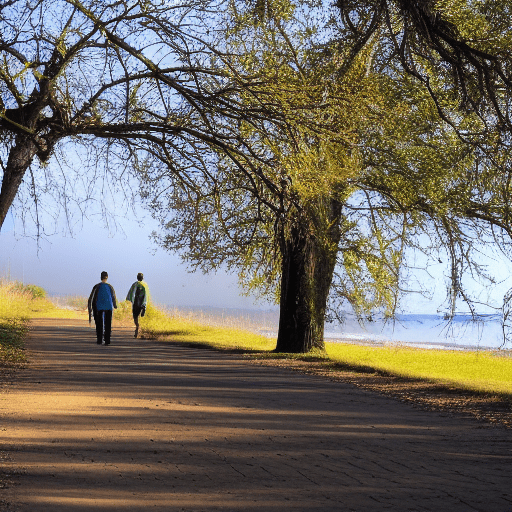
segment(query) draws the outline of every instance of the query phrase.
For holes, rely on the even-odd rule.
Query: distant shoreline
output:
[[[326,336],[324,339],[325,342],[338,343],[344,343],[358,345],[380,347],[406,346],[411,348],[434,349],[469,351],[498,351],[512,354],[512,350],[508,349],[489,346],[477,345],[463,345],[446,342],[419,342],[410,341],[406,342],[402,341],[372,340],[356,340],[346,337],[330,337]]]

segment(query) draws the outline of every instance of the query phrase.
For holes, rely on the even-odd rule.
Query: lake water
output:
[[[510,341],[503,347],[502,315],[482,315],[474,319],[469,315],[457,315],[449,322],[440,315],[416,314],[401,314],[393,321],[378,317],[363,327],[359,325],[356,319],[349,316],[344,325],[332,324],[325,324],[325,339],[331,341],[341,341],[357,343],[367,343],[383,345],[390,344],[401,344],[426,348],[463,349],[485,349],[510,348]]]
[[[375,316],[373,321],[361,327],[353,315],[348,314],[343,325],[327,323],[325,327],[325,337],[326,341],[379,345],[398,344],[427,348],[454,349],[497,349],[503,345],[503,333],[501,323],[501,315],[481,315],[475,320],[470,315],[458,314],[449,323],[442,315],[428,314],[401,314],[393,321],[386,321],[383,317]],[[227,325],[253,331],[276,338],[279,319],[278,310],[242,310],[205,307],[197,308],[176,308],[193,316],[203,322],[218,325]],[[510,349],[512,345],[509,341],[503,348]]]

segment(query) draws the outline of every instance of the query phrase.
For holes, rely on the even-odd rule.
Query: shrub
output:
[[[41,298],[46,298],[46,291],[41,287],[36,285],[28,284],[26,285],[20,282],[15,282],[11,289],[15,292],[27,295],[32,299]]]
[[[30,284],[25,286],[26,289],[28,293],[31,293],[33,299],[40,298],[45,298],[46,296],[46,292],[43,288],[36,285],[30,285]]]

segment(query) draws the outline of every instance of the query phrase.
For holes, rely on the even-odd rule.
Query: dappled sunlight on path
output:
[[[132,329],[115,328],[111,347],[97,346],[94,333],[83,320],[37,320],[28,343],[30,367],[18,373],[18,383],[0,397],[2,424],[0,450],[11,454],[3,471],[18,471],[13,484],[2,496],[12,504],[4,506],[10,511],[196,511],[315,510],[372,511],[385,510],[488,511],[507,512],[512,510],[512,432],[460,417],[430,413],[342,383],[258,365],[234,355],[132,338]]]

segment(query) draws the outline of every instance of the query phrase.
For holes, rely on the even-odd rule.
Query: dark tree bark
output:
[[[281,247],[282,255],[282,267],[279,327],[276,352],[305,353],[313,349],[324,350],[323,334],[327,302],[335,266],[340,238],[339,220],[341,215],[342,204],[335,200],[329,200],[328,213],[328,229],[318,230],[319,221],[315,227],[311,222],[311,217],[300,215],[294,219],[287,231],[282,237]]]
[[[11,149],[4,171],[0,193],[0,229],[3,224],[11,205],[15,198],[24,176],[35,156],[38,149],[32,137],[25,135],[17,135],[14,147]]]

